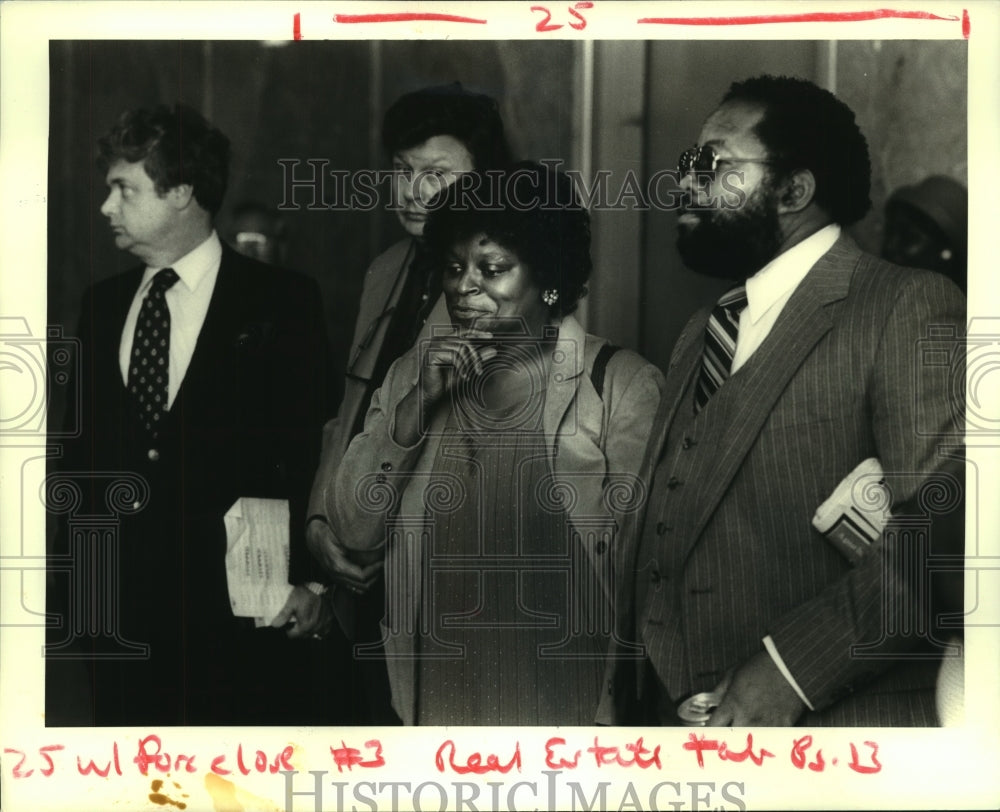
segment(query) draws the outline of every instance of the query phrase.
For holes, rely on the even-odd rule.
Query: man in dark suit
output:
[[[309,548],[325,566],[339,588],[335,598],[340,621],[361,647],[363,681],[369,698],[371,723],[394,724],[399,722],[390,706],[388,681],[381,652],[379,621],[384,614],[385,600],[381,558],[367,562],[354,561],[331,530],[324,502],[325,491],[353,437],[361,432],[372,395],[380,387],[391,364],[413,345],[426,323],[451,325],[441,294],[441,282],[427,258],[422,239],[428,205],[438,191],[466,172],[502,168],[509,160],[509,151],[496,100],[467,90],[457,83],[418,90],[398,98],[384,115],[382,137],[384,149],[393,166],[396,214],[407,235],[374,259],[366,272],[344,386],[344,394],[336,415],[324,426],[322,454],[311,492],[306,530]]]
[[[192,109],[180,105],[127,112],[100,141],[98,163],[110,191],[101,208],[118,247],[140,258],[142,265],[91,286],[84,295],[79,328],[81,346],[79,400],[71,405],[82,434],[67,446],[58,476],[50,482],[50,508],[61,488],[75,488],[79,498],[58,533],[60,560],[73,577],[53,577],[51,606],[61,607],[66,623],[49,637],[47,723],[95,723],[99,725],[305,723],[323,718],[323,709],[303,700],[313,636],[329,630],[331,614],[322,599],[319,572],[304,548],[302,520],[328,395],[327,346],[318,286],[310,278],[244,258],[219,241],[212,224],[225,192],[230,150],[228,139]],[[241,496],[273,498],[290,502],[290,598],[269,628],[254,629],[254,620],[233,616],[227,587],[225,514]],[[84,663],[91,689],[88,708],[62,708],[60,671]],[[118,530],[104,539],[86,531],[87,521],[111,515]]]
[[[849,107],[804,79],[760,77],[735,84],[703,126],[698,146],[684,153],[679,164],[689,204],[679,217],[678,247],[689,268],[740,283],[714,307],[695,314],[676,343],[643,472],[650,488],[645,515],[626,529],[618,612],[621,637],[640,643],[645,656],[631,669],[622,649],[614,649],[600,721],[678,724],[677,706],[694,693],[716,691],[718,704],[707,723],[715,725],[870,724],[915,725],[934,724],[933,685],[941,648],[920,635],[925,558],[911,533],[884,533],[857,563],[810,525],[815,511],[863,460],[877,458],[894,504],[911,499],[961,440],[962,407],[952,397],[961,372],[965,302],[957,287],[939,275],[899,268],[861,252],[843,230],[870,208],[868,148]],[[937,331],[934,363],[920,348]],[[900,629],[890,623],[907,611]]]

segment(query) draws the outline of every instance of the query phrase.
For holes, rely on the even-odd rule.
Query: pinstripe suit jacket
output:
[[[672,700],[715,687],[725,672],[762,649],[762,638],[769,633],[792,675],[817,711],[802,718],[808,724],[933,724],[934,660],[918,656],[922,640],[885,625],[886,610],[918,602],[921,586],[904,577],[912,545],[906,538],[886,535],[856,567],[810,526],[814,511],[853,468],[867,456],[881,459],[893,501],[910,498],[940,461],[939,444],[960,445],[961,407],[951,399],[964,351],[959,347],[965,319],[965,299],[945,277],[891,266],[861,251],[844,235],[810,271],[786,305],[765,342],[694,417],[692,401],[709,309],[695,314],[679,338],[668,370],[667,385],[641,472],[651,486],[645,514],[624,527],[618,601],[618,639],[639,640]],[[614,644],[598,722],[624,723],[641,681]],[[925,344],[935,325],[935,356]]]

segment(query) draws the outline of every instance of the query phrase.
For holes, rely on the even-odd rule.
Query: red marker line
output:
[[[856,12],[822,12],[795,14],[761,15],[734,17],[668,17],[640,18],[637,22],[641,24],[685,25],[698,26],[752,25],[778,23],[823,22],[855,22],[882,19],[912,19],[956,22],[961,19],[956,15],[942,16],[920,11],[899,11],[888,9]],[[963,33],[966,26],[963,20]]]
[[[421,22],[419,21],[482,24],[488,23],[485,19],[478,19],[456,15],[433,13],[384,13],[380,14],[342,14],[334,15],[333,20],[338,23],[348,24],[369,23],[405,22]]]

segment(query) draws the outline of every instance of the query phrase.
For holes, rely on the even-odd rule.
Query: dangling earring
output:
[[[553,306],[558,301],[559,293],[557,289],[546,289],[542,294],[541,298],[546,305]]]

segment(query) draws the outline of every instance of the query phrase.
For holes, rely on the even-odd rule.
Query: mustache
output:
[[[700,219],[704,219],[708,213],[704,207],[700,207],[695,204],[690,193],[686,192],[680,197],[680,205],[678,209],[680,214],[690,214],[696,216]]]

